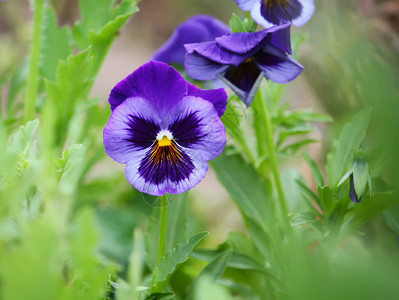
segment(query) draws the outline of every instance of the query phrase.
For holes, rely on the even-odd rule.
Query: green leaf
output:
[[[182,244],[178,244],[176,247],[171,250],[170,249],[155,268],[154,267],[151,283],[151,292],[159,292],[163,290],[167,283],[169,279],[173,274],[177,270],[178,266],[185,262],[189,257],[191,253],[194,249],[208,234],[207,232],[203,232],[193,236],[188,240]]]
[[[229,23],[232,33],[242,32],[246,32],[247,31],[245,26],[243,23],[243,22],[240,17],[238,17],[234,12],[233,14],[229,22]]]
[[[398,235],[399,235],[399,205],[396,205],[388,209],[383,212],[383,215],[386,221],[388,226]]]
[[[313,212],[303,212],[293,215],[290,221],[291,226],[296,226],[303,225],[315,222],[317,221],[316,216]]]
[[[69,27],[58,28],[58,24],[56,15],[53,8],[47,7],[46,9],[44,23],[43,38],[41,54],[40,72],[41,76],[43,76],[52,81],[55,81],[56,77],[56,71],[58,64],[59,60],[65,60],[73,52],[72,43],[72,35],[71,31]]]
[[[244,254],[233,251],[226,266],[228,267],[241,270],[246,270],[259,272],[269,274],[266,268],[258,262],[252,258]],[[211,261],[218,257],[221,253],[226,251],[221,250],[199,249],[194,251],[192,255],[195,258],[205,261]]]
[[[356,114],[350,122],[346,124],[342,130],[338,139],[334,141],[332,150],[327,156],[327,164],[326,168],[331,187],[336,188],[342,177],[353,165],[353,161],[356,151],[366,136],[366,131],[371,113],[371,109],[367,108]]]
[[[144,299],[147,300],[170,300],[175,298],[175,295],[173,293],[167,292],[169,293],[153,293]]]
[[[216,256],[200,273],[196,278],[190,287],[187,299],[200,299],[196,297],[200,293],[201,281],[204,278],[208,278],[212,281],[215,282],[219,277],[223,275],[230,259],[232,255],[232,251],[226,250]]]
[[[227,155],[225,150],[222,154],[211,162],[211,164],[217,175],[219,180],[224,186],[241,211],[243,215],[247,216],[265,228],[274,223],[275,216],[274,211],[273,202],[268,184],[255,170],[252,166],[245,162],[241,156],[237,154],[231,155]]]
[[[8,151],[12,153],[19,154],[22,158],[30,157],[32,153],[33,148],[35,144],[33,138],[36,133],[39,124],[39,120],[35,120],[27,122],[25,126],[21,126],[16,133],[12,136],[8,146]]]
[[[211,276],[201,276],[196,283],[196,288],[195,286],[194,294],[191,299],[198,300],[204,300],[202,299],[211,300],[221,300],[219,299],[228,300],[238,299],[230,294],[229,289],[219,284],[213,280]]]
[[[312,173],[317,185],[323,187],[325,183],[324,182],[324,176],[321,170],[315,161],[306,153],[303,155],[308,164],[311,169]]]
[[[297,135],[301,135],[313,132],[315,128],[315,127],[309,124],[303,123],[305,124],[299,124],[293,127],[286,129],[282,130],[279,134],[279,138],[278,140],[277,147],[281,146],[281,144],[288,138]]]
[[[365,196],[360,203],[356,203],[353,210],[354,215],[354,219],[353,223],[356,227],[374,218],[380,214],[387,209],[399,203],[399,198],[397,193],[391,192],[384,193],[377,193]]]
[[[57,137],[57,142],[63,142],[66,134],[69,122],[72,117],[78,103],[82,101],[86,101],[90,90],[91,84],[93,79],[90,76],[93,65],[93,60],[91,54],[91,50],[89,49],[78,54],[69,56],[66,62],[60,60],[57,68],[56,83],[49,80],[45,80],[45,85],[48,96],[48,104],[54,107],[57,112],[57,124],[55,130],[58,132]]]
[[[178,244],[187,240],[187,209],[188,193],[183,193],[171,198],[171,200],[168,206],[167,222],[168,226],[167,233],[167,240],[166,251],[168,251]],[[157,207],[153,207],[152,214],[149,219],[145,242],[146,244],[146,261],[148,266],[152,269],[157,265],[158,261],[159,224],[161,208]]]

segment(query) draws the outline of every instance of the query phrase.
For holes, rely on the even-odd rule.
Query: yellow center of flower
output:
[[[172,140],[170,140],[166,135],[160,140],[158,140],[158,145],[159,147],[163,147],[170,146],[172,144]]]

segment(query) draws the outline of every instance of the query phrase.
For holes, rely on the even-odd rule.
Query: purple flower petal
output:
[[[215,79],[218,75],[228,69],[230,65],[227,65],[216,63],[194,52],[192,53],[187,53],[185,56],[185,68],[188,75],[192,78],[199,80],[211,80]]]
[[[276,26],[257,32],[252,33],[248,32],[242,32],[234,33],[217,38],[216,39],[218,45],[226,50],[239,54],[245,54],[262,46],[269,42],[272,38],[272,34],[275,35],[278,31],[286,29],[290,24],[286,24],[281,26]],[[277,36],[276,41],[281,40]]]
[[[136,97],[141,97],[152,103],[161,113],[167,111],[183,98],[187,93],[187,81],[173,68],[164,63],[150,61],[139,68],[127,77],[118,83],[112,90],[109,97],[109,102],[111,105],[111,110],[113,110],[124,101],[129,98]]]
[[[210,101],[214,106],[219,116],[223,115],[226,109],[227,105],[227,99],[228,97],[226,92],[223,88],[208,90],[203,90],[189,83],[188,84],[188,91],[187,95],[190,96],[199,97],[206,100]]]
[[[249,2],[253,3],[250,9],[252,18],[259,24],[266,28],[281,24],[292,24],[296,26],[301,26],[308,22],[312,16],[314,12],[315,8],[313,0],[289,0],[285,3],[281,3],[277,1],[267,1],[267,2],[259,0],[254,3],[248,0],[248,4]]]
[[[141,157],[135,156],[126,166],[125,173],[128,181],[140,191],[153,195],[159,196],[167,193],[171,193],[175,194],[184,192],[198,184],[204,177],[208,168],[207,161],[213,159],[222,152],[226,142],[225,129],[212,103],[198,97],[188,96],[181,101],[170,111],[167,129],[173,136],[173,147],[158,147],[154,145]]]
[[[242,55],[228,51],[220,47],[216,41],[206,42],[201,43],[189,44],[185,45],[186,49],[189,54],[196,53],[203,57],[216,63],[223,64],[228,64],[232,65],[237,66],[251,56],[251,54],[246,54]]]
[[[272,38],[271,43],[272,44],[284,52],[292,55],[291,39],[290,30],[290,26],[286,26],[276,31],[272,34]],[[280,27],[281,25],[279,26],[274,26],[276,27]]]
[[[272,45],[267,45],[263,50],[263,52],[259,53],[255,56],[255,61],[260,70],[265,74],[265,77],[274,82],[279,83],[287,83],[291,81],[297,77],[303,70],[303,66],[287,55],[282,51],[276,47]]]
[[[126,163],[137,157],[142,157],[143,153],[152,145],[162,122],[157,110],[153,106],[150,102],[142,98],[136,97],[132,97],[125,101],[114,110],[103,132],[104,145],[107,154],[116,161],[120,163]]]
[[[302,5],[302,12],[300,16],[294,19],[293,18],[292,24],[298,27],[302,26],[303,25],[309,21],[313,15],[315,10],[314,0],[299,0],[299,1]]]
[[[261,0],[233,0],[237,3],[238,7],[245,11],[250,11],[254,4],[260,1]]]
[[[221,36],[230,32],[229,27],[218,19],[208,15],[198,15],[189,19],[177,27],[170,38],[156,51],[152,58],[154,60],[161,61],[167,63],[177,63],[183,65],[184,61],[184,56],[186,52],[184,45],[185,44],[200,42],[210,41],[217,37]]]

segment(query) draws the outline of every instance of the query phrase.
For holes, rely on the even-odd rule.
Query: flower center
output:
[[[276,5],[285,6],[289,3],[289,0],[264,0],[265,4],[269,7]]]
[[[159,147],[164,147],[169,146],[172,144],[173,136],[169,130],[161,130],[157,135],[156,139],[157,139],[158,142],[157,143]]]

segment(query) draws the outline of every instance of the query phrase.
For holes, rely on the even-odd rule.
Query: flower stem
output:
[[[29,68],[29,73],[26,92],[24,102],[24,121],[26,122],[33,119],[35,114],[35,108],[37,95],[38,91],[39,73],[39,67],[41,44],[42,40],[43,24],[43,20],[45,5],[45,0],[34,0],[34,9],[33,32],[33,37],[31,46]]]
[[[165,194],[161,199],[161,209],[160,222],[159,233],[158,254],[158,261],[159,263],[164,256],[165,256],[166,250],[166,246],[167,226],[167,197]]]
[[[259,99],[261,108],[261,112],[265,123],[266,135],[266,143],[268,150],[269,158],[275,184],[279,198],[281,213],[284,219],[286,224],[288,224],[287,216],[288,214],[288,210],[286,200],[279,173],[277,160],[276,155],[276,151],[274,143],[274,135],[270,117],[268,109],[267,110],[266,100],[263,96],[260,90],[258,92],[260,95]]]

